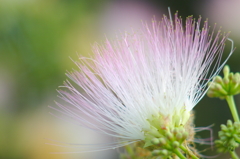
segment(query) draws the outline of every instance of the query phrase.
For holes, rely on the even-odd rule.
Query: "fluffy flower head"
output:
[[[208,80],[218,73],[222,66],[220,62],[224,47],[228,34],[222,34],[220,30],[214,35],[215,26],[211,32],[207,21],[201,22],[201,16],[197,21],[191,16],[187,17],[184,24],[183,20],[176,13],[173,21],[164,16],[160,22],[153,20],[151,25],[144,24],[142,31],[126,33],[119,37],[115,41],[111,42],[107,39],[104,45],[100,45],[96,44],[93,49],[95,57],[89,58],[80,57],[80,62],[75,62],[80,69],[67,74],[68,76],[77,86],[76,88],[67,80],[64,87],[68,90],[59,90],[60,96],[68,104],[64,105],[58,103],[59,110],[77,120],[81,125],[113,137],[117,139],[115,142],[100,147],[96,147],[96,150],[105,149],[123,146],[140,140],[145,141],[151,136],[156,137],[161,136],[161,130],[172,129],[176,127],[185,126],[190,117],[191,110],[205,94]],[[86,120],[86,116],[92,120]]]

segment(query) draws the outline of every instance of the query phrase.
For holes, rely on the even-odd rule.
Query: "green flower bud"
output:
[[[234,127],[232,126],[228,128],[229,133],[230,132],[234,131]]]
[[[157,156],[161,154],[161,150],[153,150],[152,153],[153,156]]]
[[[174,140],[174,137],[172,133],[168,132],[166,134],[167,139],[172,140]]]
[[[233,137],[236,142],[240,143],[240,136],[236,134],[234,134]]]
[[[182,133],[181,134],[187,131],[185,129],[184,127],[179,127],[178,129],[178,133]]]
[[[228,139],[226,136],[219,136],[222,141],[224,141]]]
[[[211,98],[215,97],[215,95],[214,91],[209,90],[207,93],[207,96]]]
[[[218,133],[219,137],[224,136],[226,134],[222,131],[219,131]]]
[[[225,136],[230,137],[233,135],[230,133],[225,133]]]
[[[240,80],[240,74],[239,73],[235,73],[237,74],[234,74],[232,81],[233,84],[239,84]]]
[[[174,134],[172,135],[177,135],[179,133],[179,129],[178,128],[174,128],[172,132]]]
[[[216,144],[222,144],[224,143],[220,140],[216,140],[215,143]]]
[[[151,141],[153,145],[158,145],[160,142],[158,138],[153,138]]]
[[[179,133],[177,134],[176,135],[176,140],[181,141],[183,138],[183,134]]]
[[[222,131],[227,132],[228,130],[227,126],[223,124],[220,125],[222,126],[220,126]]]
[[[224,77],[228,77],[230,71],[230,67],[227,65],[225,65],[223,69]]]
[[[224,95],[227,95],[229,93],[227,91],[223,89],[223,87],[219,84],[215,84],[215,90]]]
[[[234,145],[235,148],[240,146],[239,145],[239,144],[235,142]]]
[[[159,145],[166,145],[167,143],[166,139],[162,138],[159,138]]]
[[[231,120],[228,120],[227,122],[227,126],[228,128],[233,126],[233,124]]]
[[[208,83],[209,89],[207,93],[208,96],[211,97],[217,97],[221,99],[225,99],[228,96],[235,95],[240,93],[240,73],[235,73],[230,72],[230,70],[229,66],[225,66],[223,70],[224,76],[223,78],[219,76],[216,76],[213,80],[213,81]]]
[[[161,150],[160,154],[161,153],[163,156],[168,156],[169,154],[170,153],[166,150],[165,149]]]
[[[239,82],[240,84],[240,73],[236,72],[238,73],[235,73],[234,78],[238,84]]]
[[[175,149],[179,147],[180,145],[178,141],[174,141],[172,144],[173,148]]]
[[[229,79],[224,77],[223,81],[225,85],[228,85],[229,83]]]
[[[230,81],[232,81],[234,76],[235,75],[231,72],[228,77]]]
[[[236,129],[240,129],[240,122],[235,122],[234,125],[235,130]]]
[[[222,78],[219,76],[217,76],[214,78],[214,82],[217,83],[222,84],[223,82]],[[210,82],[209,81],[209,83],[210,83]]]

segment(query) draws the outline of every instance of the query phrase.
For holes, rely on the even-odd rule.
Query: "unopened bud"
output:
[[[237,78],[235,74],[232,80],[232,84],[236,85],[234,86],[239,85],[239,81],[238,76]]]
[[[234,125],[235,129],[240,129],[240,122],[235,122]]]
[[[240,73],[236,72],[238,73],[235,73],[234,77],[237,82],[240,83]]]
[[[166,156],[170,153],[168,151],[164,149],[163,151],[162,149],[160,153],[164,156]]]
[[[214,82],[217,83],[221,84],[223,82],[221,77],[220,76],[216,76],[214,79]]]
[[[229,79],[232,80],[234,76],[235,75],[231,72],[228,76]]]
[[[233,124],[231,120],[228,120],[227,122],[227,126],[228,128],[233,126]]]
[[[212,82],[211,83],[210,85],[209,83],[209,89],[214,90],[215,90],[215,86],[216,84]]]
[[[222,94],[225,95],[227,95],[228,94],[226,90],[225,92],[225,88],[224,90],[223,88],[220,84],[216,84],[215,86],[217,91]]]
[[[152,155],[155,156],[156,156],[160,155],[161,151],[162,150],[154,150],[153,152],[152,150]]]
[[[237,134],[234,134],[233,137],[236,141],[240,141],[240,139]]]
[[[220,91],[222,88],[223,87],[219,84],[215,84],[215,90]]]
[[[172,133],[168,132],[166,134],[167,139],[172,140],[174,139],[174,137]]]
[[[224,84],[227,84],[225,85],[229,84],[229,79],[228,78],[224,78],[223,80]]]
[[[172,144],[173,148],[178,148],[180,145],[178,141],[174,141]]]
[[[220,136],[220,138],[222,141],[226,141],[228,138],[225,136]]]
[[[230,133],[225,133],[225,136],[230,137],[233,135]]]
[[[213,98],[211,97],[216,97],[214,95],[216,94],[212,91],[210,89],[207,93],[208,97]]]
[[[234,127],[232,126],[228,128],[229,133],[230,132],[234,131]]]
[[[184,133],[185,132],[185,128],[183,127],[179,127],[178,129],[178,133]]]
[[[215,143],[216,144],[222,145],[224,143],[220,140],[216,140]]]
[[[222,131],[227,132],[228,130],[229,129],[225,126],[227,125],[221,124],[221,126],[220,126]]]
[[[156,145],[160,143],[159,139],[157,138],[153,138],[151,141],[152,144]]]
[[[174,128],[172,132],[174,135],[178,134],[179,132],[180,131],[176,128]]]
[[[224,65],[223,74],[224,72],[224,77],[228,77],[230,70],[230,68],[227,64],[225,67]]]
[[[222,131],[219,131],[218,133],[219,137],[224,136],[226,134]]]
[[[167,143],[166,139],[162,138],[157,139],[159,140],[159,144],[161,145],[165,145]]]
[[[176,138],[179,142],[180,141],[183,139],[183,135],[181,133],[177,133],[179,134],[176,134]]]
[[[234,145],[234,147],[238,147],[239,145],[239,144],[235,142]]]
[[[238,137],[234,137],[235,141],[238,143],[240,143],[240,137],[236,136]]]

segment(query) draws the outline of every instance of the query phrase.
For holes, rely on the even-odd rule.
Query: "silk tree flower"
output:
[[[173,20],[164,15],[160,22],[153,20],[151,25],[143,24],[143,29],[130,33],[125,33],[112,42],[107,39],[103,45],[95,44],[93,48],[94,56],[90,58],[84,57],[80,57],[80,61],[75,62],[79,70],[74,70],[66,74],[72,82],[66,81],[63,90],[59,90],[60,98],[64,100],[66,104],[57,103],[58,108],[53,108],[73,118],[81,125],[114,138],[114,142],[90,146],[90,150],[95,151],[110,149],[123,146],[140,141],[144,142],[144,147],[152,146],[152,139],[162,137],[170,132],[174,132],[174,128],[179,128],[188,134],[186,140],[190,140],[189,133],[191,133],[189,121],[191,120],[191,112],[194,107],[206,93],[208,81],[212,79],[220,70],[226,61],[221,62],[222,53],[229,33],[223,33],[219,30],[215,33],[215,25],[211,32],[207,20],[201,23],[201,16],[197,21],[191,16],[187,17],[184,25],[182,20],[176,13]],[[90,145],[80,145],[84,148]],[[85,151],[81,149],[80,152]]]

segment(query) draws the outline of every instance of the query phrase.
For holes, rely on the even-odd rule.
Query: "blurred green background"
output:
[[[76,67],[70,59],[77,60],[78,55],[88,56],[92,53],[91,48],[91,43],[104,41],[105,36],[112,38],[120,30],[128,30],[141,27],[141,20],[150,21],[153,15],[159,18],[164,14],[168,14],[167,7],[171,7],[173,14],[177,9],[182,17],[190,15],[196,16],[202,15],[203,19],[208,18],[211,24],[216,23],[226,31],[232,31],[230,38],[233,39],[237,48],[235,52],[227,63],[233,71],[240,71],[240,52],[238,48],[240,45],[240,12],[237,6],[240,6],[240,1],[208,0],[195,1],[185,0],[164,0],[160,1],[148,0],[140,0],[136,1],[128,0],[0,0],[0,159],[47,159],[51,158],[66,159],[76,158],[80,159],[118,159],[116,150],[111,151],[83,154],[51,154],[51,152],[67,152],[72,150],[62,147],[48,145],[48,138],[66,142],[79,140],[78,144],[92,133],[65,122],[51,115],[47,112],[54,111],[47,107],[55,105],[54,100],[57,100],[57,94],[56,90],[63,82],[66,78],[65,71]],[[217,132],[221,123],[225,123],[227,119],[231,119],[230,111],[228,110],[226,102],[218,99],[210,99],[206,97],[195,107],[196,119],[196,126],[206,126],[214,124],[213,128],[214,136],[217,137]],[[203,132],[199,134],[203,137],[209,137],[210,132]],[[223,58],[226,57],[230,49],[230,44],[228,44]],[[206,155],[215,155],[214,151],[207,150]],[[240,106],[240,98],[236,95],[236,102]],[[229,155],[223,155],[216,158],[221,158],[225,159]]]

